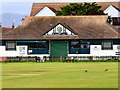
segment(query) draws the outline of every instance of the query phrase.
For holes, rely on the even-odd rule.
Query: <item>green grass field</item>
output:
[[[44,63],[26,62],[24,63],[3,63],[2,66],[2,88],[118,88],[118,62],[88,62],[70,63],[54,62]],[[106,68],[108,68],[108,71],[105,71]],[[86,68],[88,72],[83,71],[85,70]]]

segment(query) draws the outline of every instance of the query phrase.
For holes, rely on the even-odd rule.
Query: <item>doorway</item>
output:
[[[64,57],[68,56],[68,48],[67,50],[68,42],[66,41],[51,41],[50,48],[50,56],[53,57]]]

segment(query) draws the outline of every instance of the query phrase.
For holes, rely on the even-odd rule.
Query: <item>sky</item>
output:
[[[32,5],[32,3],[36,2],[43,3],[48,3],[53,2],[51,3],[56,2],[106,2],[104,1],[109,2],[113,2],[120,1],[120,0],[0,0],[0,23],[3,22],[1,23],[5,26],[10,26],[12,21],[14,18],[15,15],[15,18],[19,19],[25,16],[29,16],[30,14],[31,9]],[[18,23],[17,21],[19,20],[16,20],[16,23]],[[19,16],[20,18],[17,17]]]
[[[2,14],[7,13],[14,13],[21,14],[25,14],[29,15],[30,14],[31,6],[32,8],[32,3],[30,2],[2,2]]]
[[[24,2],[72,2],[77,1],[78,2],[82,1],[83,3],[83,1],[87,2],[88,1],[88,2],[95,1],[100,1],[98,2],[103,1],[101,2],[106,1],[120,1],[120,0],[119,0],[20,0],[16,2],[21,2],[21,1]],[[15,2],[17,1],[15,0],[0,0],[3,2]]]

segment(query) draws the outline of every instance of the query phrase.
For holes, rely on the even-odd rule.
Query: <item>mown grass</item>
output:
[[[88,62],[70,63],[57,62],[41,63],[36,63],[28,62],[26,63],[3,63],[2,66],[2,88],[118,88],[118,62]],[[108,71],[105,71],[106,68],[108,68]],[[83,71],[85,70],[86,68],[88,72]]]

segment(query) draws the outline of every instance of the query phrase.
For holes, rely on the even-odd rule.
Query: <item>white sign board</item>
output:
[[[20,55],[24,55],[26,50],[25,47],[26,46],[20,46],[19,49],[19,53]]]

